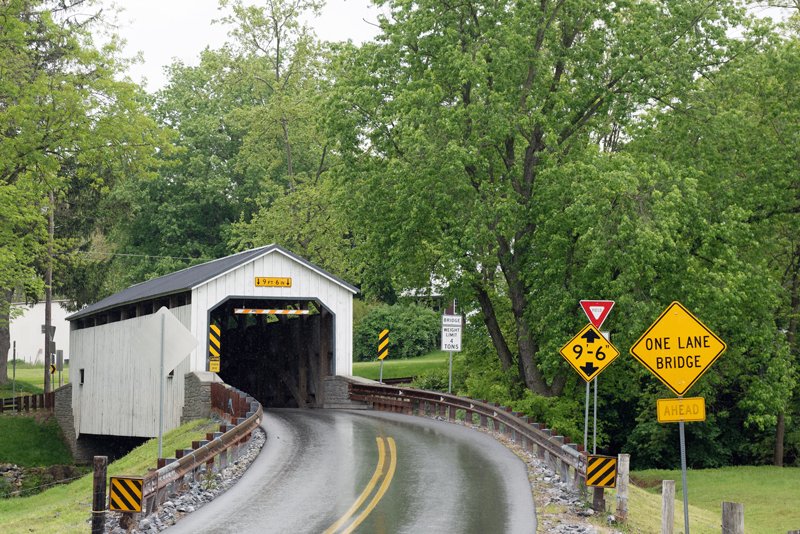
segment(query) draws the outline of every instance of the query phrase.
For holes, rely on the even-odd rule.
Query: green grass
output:
[[[384,360],[383,375],[384,378],[394,378],[414,376],[419,376],[427,371],[448,368],[448,353],[443,351],[435,351],[426,355],[414,358],[406,359],[396,359],[394,360],[390,357]],[[353,362],[353,375],[375,380],[379,379],[380,367],[380,361],[375,361],[371,362]],[[454,355],[454,359],[459,356]]]
[[[44,382],[44,366],[31,364],[22,362],[17,362],[16,375],[16,391],[17,395],[42,393]],[[13,373],[11,360],[8,364],[8,383],[0,386],[0,398],[13,397],[12,377]],[[65,365],[62,377],[64,384],[69,383],[69,367]],[[58,385],[58,371],[51,376],[52,383],[57,387]]]
[[[713,532],[718,532],[721,519],[721,505],[723,501],[744,504],[745,526],[747,532],[786,534],[788,530],[800,528],[800,483],[800,468],[765,466],[741,466],[699,470],[688,470],[687,475],[689,505],[712,514],[716,521]],[[647,493],[656,498],[660,508],[661,479],[676,480],[676,518],[680,519],[681,531],[683,522],[681,476],[680,470],[647,470],[631,473],[632,480],[647,488]]]
[[[68,465],[74,463],[69,450],[62,439],[60,429],[55,419],[44,414],[32,416],[14,415],[0,415],[0,463],[12,463],[24,467],[59,465]]]
[[[635,486],[629,485],[628,517],[626,523],[616,524],[615,528],[625,533],[640,534],[646,534],[657,533],[661,531],[661,504],[660,485],[657,494]],[[718,510],[712,511],[694,505],[690,500],[689,513],[691,534],[719,534],[721,525],[721,503]],[[674,501],[674,530],[675,534],[684,532],[683,507],[681,496]],[[607,509],[611,515],[615,513],[617,504],[615,490],[606,490],[604,494]],[[599,527],[605,526],[605,516],[597,518],[595,522]],[[693,489],[690,484],[690,496]]]
[[[721,526],[721,509],[723,501],[744,504],[745,531],[749,533],[783,534],[800,526],[800,508],[796,504],[800,499],[800,468],[780,468],[769,466],[743,466],[701,470],[689,470],[686,475],[689,492],[689,511],[690,529],[693,534],[719,534]],[[629,519],[619,530],[629,533],[648,533],[660,531],[661,517],[661,480],[676,480],[676,495],[674,507],[674,532],[683,532],[683,502],[680,470],[646,470],[631,473],[631,481],[637,486],[631,485],[629,492]],[[616,508],[616,490],[606,490],[606,507],[613,512]]]
[[[0,529],[4,534],[57,533],[84,533],[90,530],[89,520],[91,515],[92,489],[92,473],[72,483],[56,487],[37,495],[29,497],[0,500]],[[126,456],[111,464],[108,469],[109,476],[131,475],[136,476],[145,475],[149,467],[155,467],[157,452],[157,439],[151,439]],[[177,448],[187,447],[194,440],[203,439],[206,433],[217,427],[209,420],[201,420],[188,423],[166,434],[164,438],[164,451],[171,451]]]

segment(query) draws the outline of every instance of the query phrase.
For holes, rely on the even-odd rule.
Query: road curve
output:
[[[438,533],[533,533],[537,530],[534,507],[524,462],[488,435],[458,425],[417,417],[386,413],[325,410],[287,410],[266,411],[262,424],[268,436],[264,448],[240,481],[223,495],[185,518],[167,531],[171,534],[207,532],[223,533],[308,533],[338,532],[433,534]]]

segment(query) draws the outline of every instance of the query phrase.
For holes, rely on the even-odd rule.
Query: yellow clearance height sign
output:
[[[255,277],[255,287],[292,287],[292,278],[288,277]]]
[[[669,306],[630,349],[630,353],[646,367],[668,387],[681,398],[726,349],[726,344],[693,315],[679,302],[675,301]]]
[[[608,341],[602,335],[592,324],[588,324],[561,349],[560,353],[587,383],[592,380],[619,355],[619,351]]]

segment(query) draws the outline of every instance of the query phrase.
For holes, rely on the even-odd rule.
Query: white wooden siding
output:
[[[158,364],[152,366],[152,360],[135,353],[132,347],[132,337],[146,316],[70,331],[70,365],[76,433],[146,437],[157,437],[159,399]],[[178,426],[184,402],[184,376],[190,369],[190,359],[186,358],[176,369],[173,378],[166,380],[164,412],[164,432]],[[186,327],[190,329],[192,307],[188,305],[170,310]],[[80,369],[84,369],[84,383],[80,385]]]
[[[194,288],[192,295],[192,332],[201,342],[191,356],[191,371],[201,371],[206,369],[206,354],[208,322],[208,312],[229,296],[285,298],[290,299],[317,299],[334,314],[335,341],[334,348],[335,374],[348,376],[352,374],[352,292],[338,283],[277,250],[273,250],[267,254]],[[255,287],[255,277],[292,277],[291,288]]]

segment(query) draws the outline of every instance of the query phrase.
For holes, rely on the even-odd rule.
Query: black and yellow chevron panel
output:
[[[221,332],[219,327],[212,323],[209,328],[209,372],[220,372],[221,341]]]
[[[143,478],[139,477],[110,477],[109,510],[124,512],[142,512]]]
[[[586,485],[591,487],[612,488],[616,487],[617,463],[617,458],[608,456],[589,455],[587,463]]]
[[[379,333],[378,350],[378,359],[382,360],[388,356],[389,333],[389,329],[385,329]]]
[[[209,353],[211,358],[220,358],[221,345],[220,340],[220,335],[221,333],[219,327],[211,323],[209,333]]]

